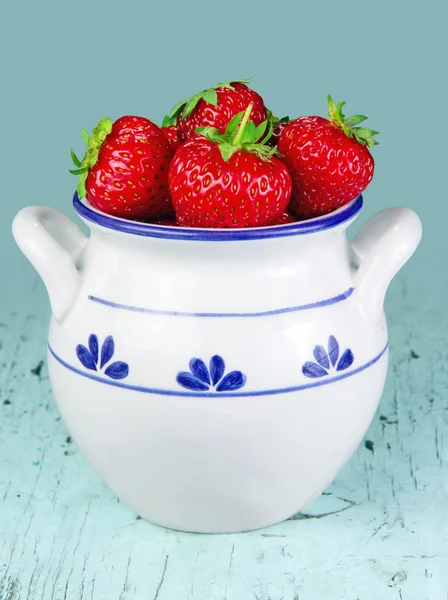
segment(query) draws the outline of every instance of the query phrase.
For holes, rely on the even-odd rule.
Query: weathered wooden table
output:
[[[448,297],[434,279],[434,288],[408,281],[406,272],[393,283],[387,302],[391,343],[391,363],[386,389],[377,415],[358,451],[327,491],[304,514],[270,529],[239,535],[208,536],[177,533],[148,524],[122,505],[99,481],[73,443],[55,407],[45,366],[46,334],[49,311],[43,287],[29,269],[26,273],[21,298],[0,310],[1,385],[0,422],[0,600],[225,600],[446,600],[448,592],[448,487],[445,473],[448,455],[445,443],[448,417],[447,360]]]

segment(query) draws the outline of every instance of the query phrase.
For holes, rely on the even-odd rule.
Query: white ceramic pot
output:
[[[198,230],[134,223],[102,214],[74,196],[74,208],[92,231],[88,239],[66,215],[47,207],[27,207],[18,214],[12,226],[17,243],[42,276],[49,293],[53,314],[49,333],[48,366],[55,397],[67,427],[91,465],[117,496],[145,519],[168,527],[197,532],[233,532],[258,528],[289,518],[325,489],[357,447],[371,421],[381,396],[387,369],[388,341],[382,302],[390,280],[416,249],[421,237],[421,224],[414,212],[403,207],[381,211],[364,225],[353,244],[348,243],[345,230],[362,208],[362,197],[327,216],[304,222],[259,229],[233,230]]]

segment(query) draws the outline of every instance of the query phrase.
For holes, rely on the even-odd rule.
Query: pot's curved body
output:
[[[413,252],[421,236],[420,221],[408,209],[390,209],[372,218],[351,246],[344,232],[361,208],[362,198],[327,217],[303,223],[243,231],[187,230],[130,223],[104,216],[75,198],[75,207],[93,231],[89,241],[62,214],[35,206],[20,212],[13,226],[17,241],[46,281],[53,307],[48,350],[49,370],[55,397],[64,420],[83,453],[108,486],[139,515],[155,523],[182,530],[206,532],[230,532],[258,528],[286,519],[302,508],[331,482],[359,444],[377,408],[387,372],[387,329],[381,306],[389,280]],[[38,229],[40,255],[26,244]],[[49,266],[49,254],[57,248],[59,264]]]

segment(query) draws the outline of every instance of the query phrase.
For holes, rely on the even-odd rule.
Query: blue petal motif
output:
[[[209,386],[205,384],[197,378],[192,374],[188,372],[181,372],[177,374],[176,380],[181,386],[190,390],[197,391],[207,391],[209,388]]]
[[[323,346],[319,345],[316,345],[313,353],[314,357],[320,366],[325,367],[323,368],[328,369],[330,368],[330,364],[328,356],[326,351]]]
[[[244,386],[246,382],[246,376],[239,371],[232,371],[225,376],[220,382],[216,388],[217,392],[232,391],[237,390]]]
[[[313,362],[306,362],[302,367],[302,371],[305,376],[311,378],[319,378],[324,376],[328,374],[326,370],[319,365]]]
[[[222,357],[218,355],[214,355],[210,361],[210,371],[213,387],[220,381],[224,374],[225,370],[225,363]]]
[[[338,363],[337,367],[337,371],[341,371],[346,369],[350,367],[352,364],[354,360],[354,356],[351,350],[347,349],[342,355]]]
[[[97,369],[96,365],[89,350],[85,346],[80,344],[76,348],[76,353],[78,358],[84,367],[91,370],[96,371]]]
[[[335,366],[337,362],[339,355],[339,345],[335,337],[331,335],[329,338],[328,343],[328,354],[330,358],[332,366]]]
[[[89,337],[88,342],[90,353],[96,365],[98,363],[99,349],[98,339],[96,335],[92,333]]]
[[[210,378],[209,373],[207,367],[204,362],[204,361],[198,358],[192,358],[190,361],[189,366],[191,373],[203,382],[209,385],[210,383]]]
[[[100,368],[102,368],[110,361],[114,354],[115,349],[114,340],[112,336],[107,336],[104,341],[102,345],[101,352],[101,361]]]
[[[120,361],[116,361],[107,367],[104,374],[111,378],[116,380],[123,379],[127,377],[129,373],[129,367],[127,363]]]

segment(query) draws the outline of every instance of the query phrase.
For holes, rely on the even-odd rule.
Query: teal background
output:
[[[252,85],[278,115],[326,114],[326,95],[330,92],[336,100],[347,100],[347,114],[361,113],[370,116],[367,125],[380,131],[380,145],[372,149],[376,163],[375,178],[365,194],[366,206],[357,224],[379,208],[400,203],[416,209],[424,223],[424,241],[420,250],[408,267],[413,279],[429,279],[428,262],[444,265],[445,246],[443,235],[447,213],[445,176],[447,160],[448,125],[445,116],[447,79],[446,2],[439,0],[420,2],[373,2],[344,0],[337,2],[217,2],[201,0],[173,3],[80,1],[75,3],[46,0],[3,3],[0,22],[1,90],[0,98],[2,119],[0,151],[2,211],[0,242],[2,278],[7,283],[2,292],[2,303],[15,304],[23,288],[23,277],[33,277],[31,268],[15,247],[9,229],[14,214],[23,206],[34,203],[49,204],[72,214],[71,199],[76,179],[68,173],[70,147],[82,154],[81,128],[91,129],[103,115],[116,119],[123,114],[139,114],[159,122],[177,101],[220,81],[253,76]]]
[[[1,184],[0,259],[0,600],[149,600],[280,600],[444,600],[448,599],[448,454],[447,369],[448,359],[447,200],[448,126],[446,117],[448,38],[448,0],[357,0],[286,2],[192,0],[174,3],[41,0],[3,0],[0,4],[0,178]],[[391,349],[389,375],[378,412],[355,454],[328,489],[297,518],[264,531],[234,536],[194,536],[157,528],[136,517],[100,481],[71,440],[53,399],[45,361],[49,305],[42,282],[12,241],[11,222],[16,212],[28,204],[49,204],[74,216],[70,201],[77,181],[70,174],[70,147],[82,154],[81,128],[91,130],[101,117],[140,114],[159,122],[178,100],[221,81],[253,76],[252,85],[278,115],[326,114],[326,95],[347,101],[347,114],[368,114],[367,125],[382,132],[373,151],[377,172],[365,195],[365,207],[351,233],[375,211],[393,205],[406,205],[417,211],[423,222],[423,240],[419,250],[391,284],[386,303]]]

